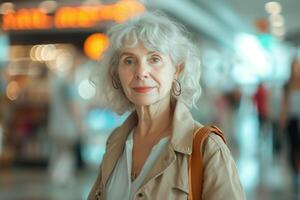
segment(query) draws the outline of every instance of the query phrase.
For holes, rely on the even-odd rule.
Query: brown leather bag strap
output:
[[[203,157],[202,159],[203,151],[203,144],[206,139],[209,135],[210,133],[214,133],[220,136],[226,144],[226,141],[223,133],[218,127],[214,126],[205,126],[200,128],[195,132],[193,142],[193,148],[192,153],[189,159],[189,195],[188,199],[191,200],[200,200],[202,199],[202,195],[203,173]]]

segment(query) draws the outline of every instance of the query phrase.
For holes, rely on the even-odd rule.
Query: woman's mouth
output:
[[[135,92],[142,93],[147,93],[151,91],[154,87],[136,87],[134,88],[133,88]]]

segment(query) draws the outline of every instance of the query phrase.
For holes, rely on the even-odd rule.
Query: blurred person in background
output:
[[[270,121],[272,129],[273,141],[273,151],[275,160],[274,161],[279,158],[281,153],[283,149],[283,141],[282,134],[279,134],[279,121],[281,109],[281,105],[280,107],[281,101],[282,92],[281,86],[274,84],[273,83],[270,89],[270,96],[269,100],[270,104],[269,112],[270,110],[269,116],[270,114]]]
[[[258,122],[258,129],[259,127],[258,136],[258,140],[259,144],[258,146],[258,150],[260,169],[260,179],[261,183],[263,183],[262,181],[266,180],[266,175],[272,164],[273,155],[272,157],[273,150],[272,141],[271,128],[269,112],[269,93],[263,81],[261,80],[256,89],[252,97],[253,102],[256,109]]]
[[[59,185],[66,185],[72,182],[73,176],[75,172],[76,167],[76,163],[75,146],[79,136],[80,129],[77,117],[76,100],[76,91],[75,85],[73,82],[73,72],[60,73],[51,71],[53,72],[50,75],[50,104],[48,128],[49,136],[52,143],[52,150],[50,158],[49,166],[49,170],[52,182]]]
[[[155,13],[147,13],[141,16],[136,17],[122,24],[118,24],[109,30],[108,34],[110,38],[111,44],[92,77],[93,82],[97,89],[99,96],[98,100],[101,105],[107,107],[120,114],[131,111],[132,113],[119,128],[115,129],[108,139],[105,154],[95,183],[87,199],[130,200],[139,198],[172,200],[179,199],[186,200],[189,194],[188,171],[188,160],[192,151],[193,133],[202,125],[195,121],[190,112],[191,107],[195,105],[200,95],[200,64],[196,49],[186,36],[183,27],[177,24],[161,14]],[[234,161],[228,148],[220,137],[211,133],[204,142],[203,165],[203,186],[201,195],[204,200],[241,200],[245,198]]]
[[[230,129],[226,129],[231,132],[229,133],[228,133],[230,137],[229,140],[229,144],[228,144],[231,148],[231,150],[236,152],[240,149],[238,140],[237,131],[238,115],[238,111],[240,106],[242,93],[239,87],[235,86],[232,90],[227,92],[224,94],[227,101],[228,107],[229,107],[227,111],[232,114],[230,115],[232,116],[228,116],[229,118],[229,127],[231,127]]]
[[[241,92],[239,88],[235,87],[231,89],[222,94],[218,97],[213,105],[215,108],[216,122],[226,134],[227,138],[227,144],[230,148],[231,152],[236,156],[233,157],[237,157],[239,153],[239,146],[236,129],[238,120],[237,119],[237,115],[240,104],[241,96]]]
[[[300,190],[300,105],[300,65],[299,61],[296,57],[292,60],[291,67],[290,77],[285,85],[283,94],[282,99],[281,107],[280,122],[279,124],[281,132],[285,129],[288,137],[289,151],[289,157],[292,170],[292,174],[294,187],[298,194]]]
[[[269,120],[268,100],[268,91],[263,82],[260,82],[258,85],[256,90],[253,96],[253,100],[255,105],[257,109],[258,118],[259,126],[261,134],[266,134],[266,130]]]

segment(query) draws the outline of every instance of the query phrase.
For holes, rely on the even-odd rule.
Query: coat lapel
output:
[[[125,121],[122,125],[115,130],[108,139],[107,143],[106,152],[103,158],[101,170],[102,174],[102,180],[103,186],[105,186],[116,164],[120,157],[123,152],[126,140],[130,132],[135,125],[136,127],[137,120],[137,116],[136,112],[133,112]]]
[[[172,128],[172,133],[169,145],[160,155],[148,174],[142,184],[141,187],[146,184],[152,179],[162,174],[176,159],[176,152],[190,155],[192,151],[193,135],[197,126],[195,126],[195,122],[188,108],[181,102],[177,101],[174,114]]]
[[[152,179],[162,174],[166,168],[172,164],[176,159],[176,152],[190,155],[192,151],[193,135],[197,127],[189,110],[183,102],[177,101],[176,104],[172,127],[172,133],[170,141],[167,148],[165,148],[151,169],[143,182],[141,186],[142,186]],[[136,112],[133,112],[120,127],[115,130],[108,139],[106,151],[107,151],[104,156],[101,169],[102,175],[102,182],[104,186],[105,186],[118,160],[123,152],[126,140],[130,132],[136,125],[138,120]]]
[[[158,158],[148,174],[141,185],[141,187],[147,183],[147,182],[156,177],[160,175],[176,160],[176,156],[173,150],[169,145],[168,148],[164,149],[164,150]]]

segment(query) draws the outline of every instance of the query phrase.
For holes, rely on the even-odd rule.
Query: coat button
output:
[[[138,197],[141,198],[145,195],[142,193],[138,193]]]
[[[101,191],[98,191],[96,194],[96,200],[100,200],[101,195]]]

